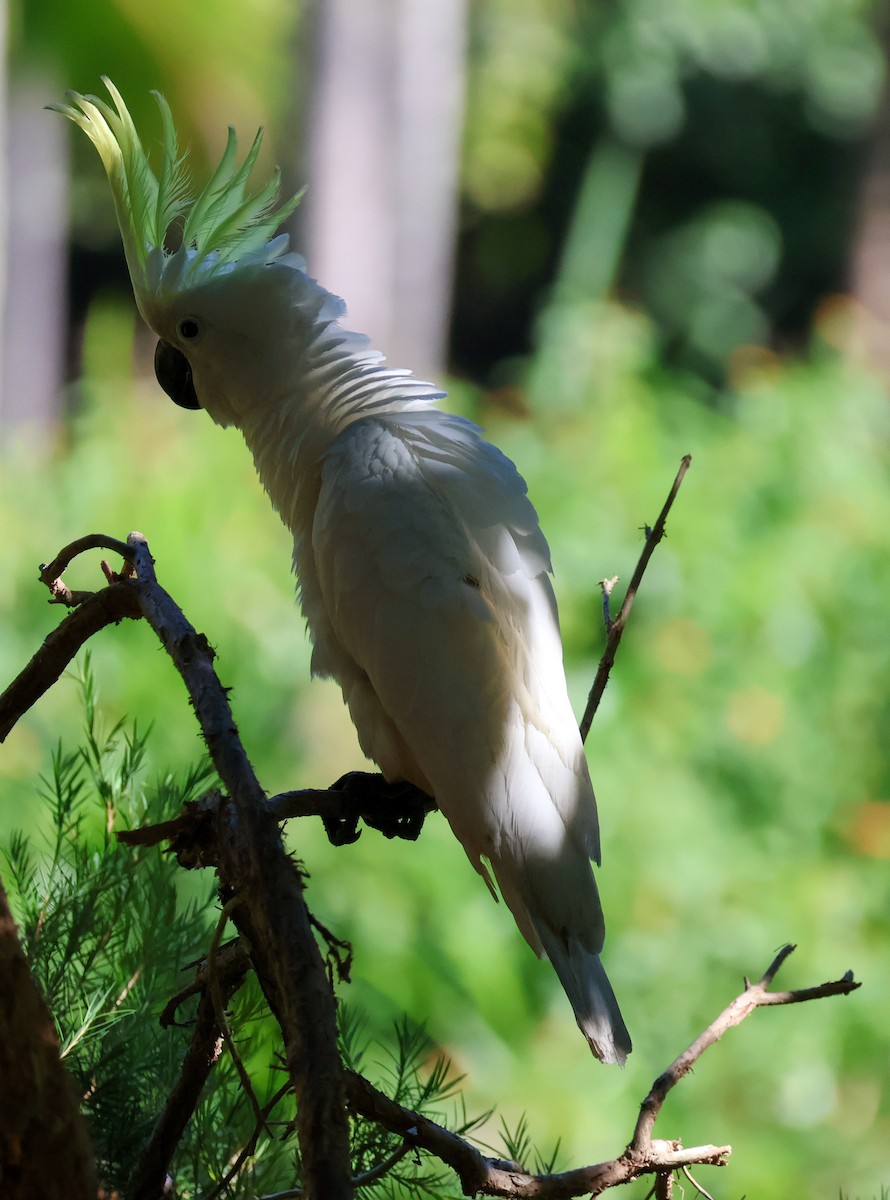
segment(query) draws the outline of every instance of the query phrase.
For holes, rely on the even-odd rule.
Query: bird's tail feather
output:
[[[540,923],[537,928],[541,941],[571,1004],[579,1027],[587,1039],[593,1053],[604,1063],[616,1063],[623,1066],[632,1048],[632,1043],[609,980],[598,955],[586,949],[576,937],[570,935],[566,941]]]
[[[593,878],[587,859],[569,855],[554,876],[553,864],[526,863],[518,880],[515,865],[504,857],[492,862],[501,892],[526,940],[538,955],[548,957],[573,1008],[577,1022],[595,1056],[603,1062],[623,1065],[632,1048],[632,1043],[612,988],[598,953],[603,941],[602,914]],[[568,899],[562,893],[565,880],[573,880]],[[583,863],[583,871],[576,876],[571,869]]]

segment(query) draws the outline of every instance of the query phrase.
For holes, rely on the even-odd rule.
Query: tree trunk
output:
[[[317,64],[306,119],[308,193],[301,210],[310,273],[348,302],[348,327],[368,334],[392,364],[435,378],[444,366],[449,317],[463,104],[467,0],[330,0],[316,8],[312,63]]]
[[[7,1200],[95,1200],[97,1192],[93,1155],[74,1084],[61,1064],[54,1020],[31,977],[4,890],[0,883],[0,1195]]]

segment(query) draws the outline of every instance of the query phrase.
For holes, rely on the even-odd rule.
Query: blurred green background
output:
[[[121,87],[140,125],[156,130],[150,87],[169,97],[201,173],[233,123],[246,139],[261,121],[288,180],[311,187],[295,235],[311,266],[395,361],[445,378],[451,407],[477,419],[523,471],[553,550],[571,690],[580,714],[603,645],[598,579],[629,575],[684,452],[694,463],[646,579],[588,747],[603,825],[607,964],[636,1045],[623,1073],[592,1062],[551,971],[532,957],[502,906],[494,906],[441,819],[430,819],[417,845],[390,844],[367,830],[356,846],[333,849],[309,820],[289,832],[311,873],[309,901],[318,916],[357,948],[350,1000],[381,1028],[402,1010],[423,1021],[465,1075],[468,1108],[495,1106],[513,1123],[523,1110],[543,1148],[561,1138],[561,1165],[579,1165],[619,1153],[652,1080],[786,940],[799,944],[776,984],[806,987],[851,968],[866,985],[851,998],[760,1012],[711,1051],[667,1103],[657,1135],[734,1145],[730,1168],[700,1176],[717,1197],[878,1196],[890,1185],[890,701],[887,335],[888,248],[886,6],[846,0],[627,0],[515,0],[210,4],[27,0],[8,9],[3,187],[4,389],[0,401],[0,680],[9,680],[59,619],[35,581],[37,564],[83,532],[146,533],[163,583],[215,646],[248,751],[268,791],[327,783],[364,763],[334,685],[308,682],[309,649],[293,599],[288,538],[269,509],[239,438],[169,404],[150,376],[151,342],[136,322],[106,182],[91,147],[41,107],[68,87],[97,92],[104,72]],[[106,713],[153,723],[158,766],[190,763],[201,749],[181,685],[147,629],[128,624],[96,639],[92,655]],[[78,738],[76,686],[63,682],[17,728],[0,751],[0,831],[37,821],[33,785],[58,737]],[[96,586],[98,563],[80,563],[68,582]]]

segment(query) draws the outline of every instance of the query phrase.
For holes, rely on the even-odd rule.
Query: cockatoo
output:
[[[138,310],[159,338],[155,366],[160,384],[180,406],[205,410],[216,424],[240,428],[270,500],[293,536],[293,564],[312,647],[312,673],[338,681],[364,752],[390,781],[408,781],[434,798],[474,866],[496,896],[492,876],[531,949],[551,962],[595,1056],[623,1064],[632,1044],[600,958],[605,923],[590,860],[601,861],[598,816],[581,739],[567,693],[548,547],[518,469],[472,423],[436,407],[445,394],[405,370],[391,369],[365,338],[342,327],[345,305],[313,280],[278,228],[295,208],[299,195],[279,205],[279,173],[253,194],[247,188],[263,130],[239,167],[233,129],[218,166],[201,192],[194,196],[169,107],[158,94],[163,129],[161,171],[155,175],[121,95],[106,78],[113,105],[70,91],[56,109],[77,123],[95,144],[110,181]]]

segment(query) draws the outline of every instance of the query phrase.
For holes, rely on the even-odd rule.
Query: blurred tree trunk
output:
[[[8,9],[6,0],[0,0],[0,432],[2,432],[3,410],[2,356],[5,343],[5,322],[7,287],[8,202],[9,188],[9,177],[7,147],[7,106],[8,98],[7,75]]]
[[[45,104],[61,90],[43,75],[17,75],[9,88],[6,112],[6,142],[2,156],[6,203],[5,222],[0,211],[0,283],[3,287],[2,324],[0,328],[0,422],[5,442],[11,429],[28,424],[39,430],[53,423],[62,413],[66,303],[68,144],[63,124],[44,110]]]
[[[302,213],[309,272],[348,303],[349,327],[369,334],[391,363],[435,377],[444,365],[449,314],[463,110],[467,0],[328,0],[313,9],[312,92],[307,107],[307,194]]]
[[[885,85],[865,156],[859,192],[857,225],[851,259],[851,291],[864,307],[860,331],[869,365],[890,378],[890,85]],[[890,20],[882,19],[878,30],[886,61],[890,63]]]

